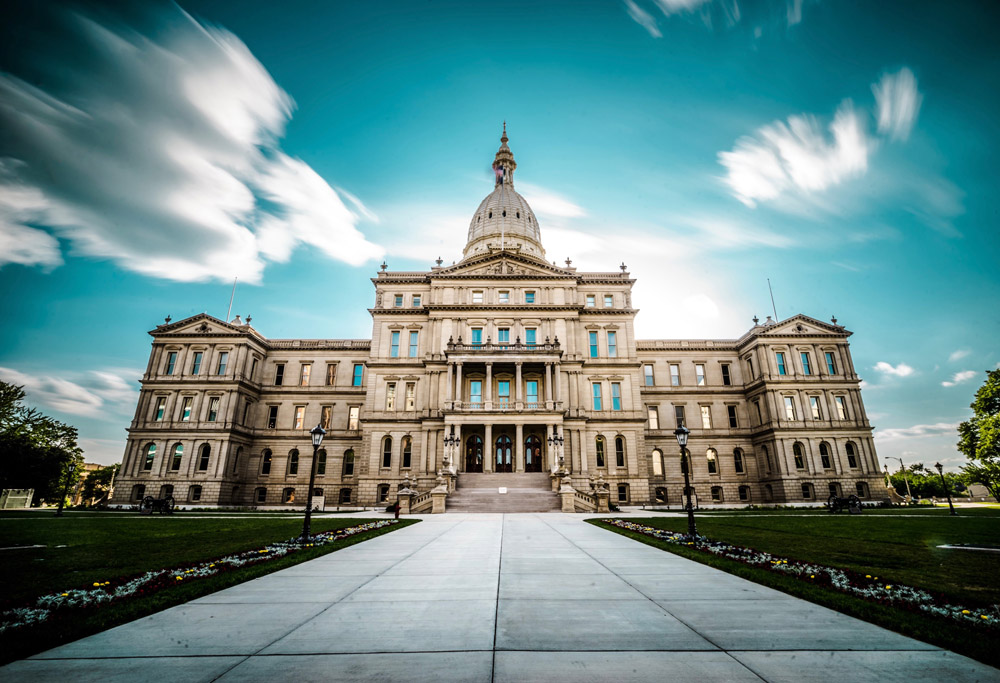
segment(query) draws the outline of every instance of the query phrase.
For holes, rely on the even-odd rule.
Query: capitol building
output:
[[[327,432],[315,459],[314,494],[325,507],[388,505],[403,497],[404,511],[537,509],[598,510],[602,503],[679,507],[683,503],[684,477],[675,427],[690,428],[690,493],[697,506],[824,502],[830,495],[870,497],[884,485],[848,342],[850,330],[803,315],[756,323],[738,339],[636,339],[631,291],[635,281],[624,264],[607,272],[585,272],[547,260],[539,224],[529,204],[515,189],[516,164],[505,130],[493,164],[496,185],[473,212],[461,261],[423,271],[389,271],[384,264],[374,279],[371,339],[270,339],[238,317],[228,322],[204,314],[160,325],[151,331],[152,346],[112,503],[129,506],[145,496],[172,497],[183,506],[303,507],[314,459],[309,431],[319,423]],[[504,507],[521,493],[521,507]]]

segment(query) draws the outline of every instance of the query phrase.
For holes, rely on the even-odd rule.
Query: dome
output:
[[[514,188],[513,175],[517,165],[507,144],[505,125],[501,143],[493,164],[496,177],[494,190],[483,199],[470,223],[467,244],[463,253],[464,258],[488,252],[492,249],[512,249],[544,260],[545,253],[541,243],[538,222],[529,204]]]

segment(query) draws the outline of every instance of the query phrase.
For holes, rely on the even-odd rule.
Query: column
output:
[[[492,410],[492,403],[493,399],[492,388],[492,363],[488,362],[486,365],[486,377],[484,391],[485,394],[484,399],[484,410]]]
[[[590,443],[589,432],[583,429],[580,429],[576,431],[578,436],[577,440],[579,444],[580,470],[583,475],[586,475],[588,471],[588,462],[587,451]]]
[[[445,402],[446,400],[446,405],[450,404],[453,399],[453,365],[450,361],[447,365],[447,380]]]
[[[492,424],[486,423],[484,426],[484,438],[483,451],[484,463],[483,472],[493,472],[495,469],[495,449],[492,440]]]
[[[516,426],[515,435],[515,472],[524,472],[525,467],[524,456],[524,448],[523,425],[519,422]],[[518,371],[520,368],[520,364],[518,364]]]
[[[555,447],[550,445],[554,430],[554,426],[551,424],[546,424],[546,437],[543,444],[543,451],[547,454],[543,462],[543,471],[551,471],[554,461],[554,457]]]
[[[519,410],[522,406],[523,399],[522,378],[522,363],[518,361],[515,365],[515,396],[516,406]]]
[[[545,363],[545,399],[547,404],[546,408],[551,408],[549,404],[552,400],[552,363]]]
[[[420,465],[412,469],[416,472],[427,472],[428,448],[430,442],[429,435],[430,430],[426,429],[422,429],[422,437],[420,455]]]
[[[463,399],[462,372],[462,363],[458,362],[456,365],[456,376],[455,399],[456,401],[461,402]]]
[[[554,371],[554,380],[555,384],[554,391],[554,400],[558,402],[563,400],[562,393],[562,385],[563,383],[561,379],[562,374],[559,366],[555,366]]]

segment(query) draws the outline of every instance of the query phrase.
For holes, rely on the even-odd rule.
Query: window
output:
[[[421,307],[422,299],[421,294],[413,294],[411,302],[412,307]]]
[[[382,467],[387,468],[391,467],[392,453],[392,436],[387,436],[383,439],[382,448]]]
[[[183,445],[179,443],[175,444],[172,457],[171,468],[172,471],[178,471],[180,468],[183,455]]]
[[[785,359],[785,356],[783,352],[777,352],[776,355],[777,366],[778,370],[778,374],[783,376],[787,374]]]
[[[399,354],[400,332],[398,331],[391,331],[390,356],[392,358],[398,358]]]
[[[592,384],[593,410],[598,411],[602,410],[602,394],[601,383],[595,382]]]
[[[625,468],[625,439],[621,436],[616,436],[615,442],[616,467]]]
[[[266,503],[266,488],[262,487],[258,487],[255,491],[255,499],[257,503]]]
[[[332,416],[332,406],[326,405],[321,407],[321,417],[320,424],[323,429],[329,430],[331,422]]]
[[[658,504],[666,504],[668,500],[668,493],[666,487],[656,487],[654,494],[655,502]]]
[[[644,367],[644,386],[654,386],[654,366],[651,364],[645,364]]]
[[[293,425],[293,429],[303,429],[304,425],[304,414],[305,406],[296,406],[294,410]]]
[[[254,380],[256,370],[258,362],[258,358],[253,358],[251,363],[251,367],[248,375],[250,380]]]
[[[236,451],[235,455],[233,459],[233,463],[232,472],[234,475],[238,473],[239,464],[241,456],[243,451],[243,447],[238,447]]]
[[[402,307],[404,298],[402,294],[395,294],[394,297],[394,307]]]
[[[295,499],[295,489],[290,487],[283,489],[282,494],[282,502],[287,504],[294,503]]]
[[[278,363],[275,367],[275,378],[274,382],[275,386],[281,386],[283,383],[283,379],[285,367],[285,363]]]
[[[847,442],[845,446],[846,455],[847,455],[848,466],[851,468],[857,468],[857,457],[856,450],[852,442]]]
[[[404,410],[409,411],[415,410],[415,383],[409,381],[405,386]]]
[[[208,410],[207,421],[213,422],[217,421],[220,404],[220,397],[210,397]]]
[[[275,405],[269,406],[269,408],[267,424],[267,428],[271,429],[275,429],[277,424],[278,415],[278,411],[279,407]]]
[[[360,406],[351,406],[349,409],[349,416],[347,429],[350,431],[355,431],[359,429],[359,420]]]
[[[484,300],[484,294],[482,290],[477,290],[472,292],[472,302],[475,303],[482,304]]]
[[[388,382],[386,389],[386,411],[394,411],[395,409],[396,382]]]
[[[189,490],[189,499],[192,501],[199,501],[201,498],[202,490],[202,486],[198,485],[192,485]]]
[[[202,445],[199,452],[198,469],[200,471],[208,471],[211,449],[208,443]]]
[[[409,334],[409,358],[416,358],[418,354],[418,350],[419,332],[415,331],[411,331]]]
[[[215,375],[225,375],[227,370],[229,352],[220,352],[219,354],[217,366]]]
[[[166,397],[158,397],[156,402],[155,417],[154,416],[155,421],[162,421],[165,413]]]
[[[364,368],[363,364],[355,364],[353,368],[352,386],[358,387],[362,386],[362,381]]]
[[[848,415],[846,406],[845,397],[841,396],[835,396],[835,402],[837,407],[838,417],[841,420],[848,420]]]
[[[203,352],[197,351],[199,352],[194,352],[192,360],[191,374],[196,375],[200,374],[203,356]]]
[[[412,461],[412,438],[406,435],[401,442],[402,446],[401,467],[407,469],[411,467]]]
[[[586,297],[586,308],[594,308],[596,304],[595,301],[595,295],[589,293]]]
[[[537,342],[537,330],[534,328],[527,328],[525,331],[526,339],[526,343],[528,347],[534,347]]]
[[[744,485],[739,487],[738,492],[739,497],[740,501],[746,502],[750,500],[750,491],[749,487]]]
[[[177,357],[177,351],[171,351],[168,353],[165,374],[169,375],[173,375],[175,369]]]
[[[711,497],[713,502],[723,502],[723,491],[722,487],[716,486],[711,488]]]
[[[309,384],[311,372],[311,364],[305,363],[300,365],[300,371],[299,386],[308,386]]]
[[[506,290],[498,292],[499,298],[499,304],[510,304],[510,292]]]
[[[658,413],[658,408],[655,406],[647,406],[648,420],[648,429],[653,430],[659,430]]]
[[[834,356],[834,352],[825,352],[825,358],[828,372],[831,376],[837,374],[836,369],[836,365]]]
[[[738,448],[733,451],[734,471],[739,474],[744,473],[744,465],[743,454],[741,450]]]
[[[388,502],[389,490],[390,488],[388,484],[380,484],[377,489],[378,493],[378,502],[383,503]]]
[[[663,476],[663,469],[662,452],[658,449],[654,449],[652,452],[652,465],[653,475],[658,477]]]
[[[508,344],[510,341],[510,328],[499,328],[497,332],[498,332],[498,343],[504,344]]]
[[[758,418],[758,424],[763,424],[762,412],[761,405],[759,400],[755,400],[753,403],[756,410],[756,414]]]
[[[785,413],[786,419],[795,421],[796,417],[793,397],[789,396],[784,396]]]
[[[762,450],[764,454],[767,468],[769,472],[772,468],[771,457],[767,446],[762,446]]]
[[[798,442],[793,444],[793,456],[795,467],[800,470],[805,468],[804,459],[804,450],[802,444]]]
[[[622,409],[621,398],[621,385],[617,382],[611,382],[612,410],[619,411]]]
[[[528,380],[526,383],[526,397],[529,409],[537,407],[538,401],[538,381],[534,380]]]
[[[812,375],[810,360],[810,355],[806,352],[800,353],[803,370],[804,375]]]
[[[703,429],[711,429],[712,427],[711,411],[710,406],[706,406],[702,405],[704,406],[700,406],[700,410]]]
[[[607,333],[608,349],[608,357],[617,357],[617,335],[615,331],[610,331]]]
[[[721,368],[722,374],[723,385],[729,386],[732,384],[730,366],[729,364],[721,364]]]
[[[727,408],[728,422],[730,428],[737,428],[739,427],[737,411],[737,407],[734,405],[728,405]]]
[[[588,337],[589,335],[589,340],[590,358],[598,358],[598,340],[596,331],[590,331]]]
[[[803,483],[801,487],[802,498],[807,500],[812,499],[812,485],[807,483]]]
[[[354,453],[352,449],[348,449],[345,453],[343,462],[342,475],[344,478],[353,476],[354,472]]]
[[[297,449],[293,449],[289,452],[287,474],[290,475],[298,475],[299,459],[299,452]]]
[[[133,491],[132,500],[142,500],[145,495],[145,485],[140,484],[133,487]]]
[[[323,476],[326,474],[327,460],[327,453],[325,449],[320,449],[317,453],[316,472],[317,476]]]
[[[184,397],[182,402],[181,421],[190,421],[191,417],[192,408],[192,404],[193,400],[192,397]]]
[[[244,425],[248,425],[248,420],[249,414],[251,407],[251,401],[245,399],[244,403],[244,407],[241,424]]]
[[[825,469],[830,469],[832,466],[829,445],[825,442],[821,442],[819,448],[821,460],[822,467]]]
[[[272,453],[270,449],[265,449],[262,454],[261,475],[269,475],[270,473],[272,461]]]
[[[328,363],[326,369],[325,386],[333,386],[335,383],[337,364],[333,363]]]
[[[718,468],[717,453],[713,448],[709,448],[706,453],[706,457],[708,468],[708,474],[719,474]]]
[[[613,295],[605,295],[604,298],[604,307],[607,308],[612,308],[614,304],[613,303]]]
[[[470,380],[470,402],[474,404],[482,404],[482,380]],[[479,407],[478,405],[474,407]]]
[[[526,291],[524,294],[525,304],[531,304],[535,303],[535,291]]]
[[[504,408],[508,407],[510,402],[510,380],[499,380],[497,383],[497,395],[500,406]]]
[[[351,500],[351,494],[352,490],[349,488],[341,488],[339,495],[339,504],[350,504]]]
[[[164,498],[173,497],[174,486],[171,484],[166,484],[161,486],[159,497]]]
[[[143,468],[146,471],[151,471],[155,458],[157,448],[155,443],[151,443],[146,446],[145,453],[145,460]]]
[[[680,379],[679,364],[670,364],[671,386],[680,386]]]
[[[598,469],[606,466],[605,459],[605,447],[606,443],[603,436],[597,436],[595,441],[596,453],[596,461]]]
[[[858,497],[863,498],[869,498],[867,484],[863,482],[856,482],[856,490]]]
[[[621,503],[627,503],[629,498],[628,497],[628,484],[620,484],[617,486],[618,502]]]
[[[706,386],[705,368],[705,364],[695,364],[696,374],[696,382],[697,386]]]
[[[819,398],[815,396],[810,396],[809,400],[811,415],[814,420],[818,420],[822,419],[820,409]]]
[[[678,428],[684,426],[685,422],[685,407],[682,405],[674,405],[675,419],[675,426]]]

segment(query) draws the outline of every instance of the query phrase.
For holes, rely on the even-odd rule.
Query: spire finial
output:
[[[508,140],[506,132],[506,123],[504,119],[503,124],[503,130],[501,140],[501,142],[507,142]]]

